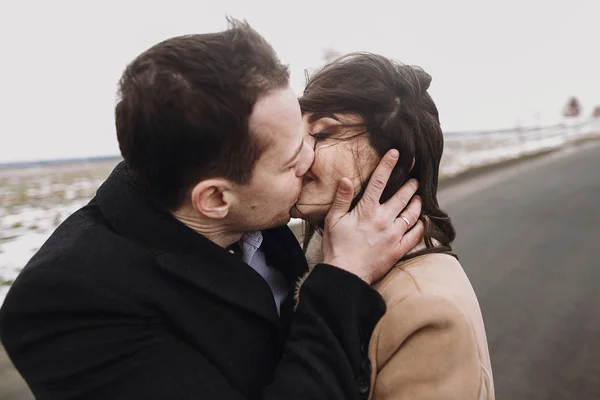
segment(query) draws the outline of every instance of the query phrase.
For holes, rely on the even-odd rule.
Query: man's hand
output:
[[[398,150],[390,150],[383,158],[373,174],[362,198],[354,209],[348,212],[354,194],[352,185],[349,179],[343,178],[339,183],[335,201],[325,220],[322,248],[324,257],[324,263],[330,264],[354,274],[370,284],[379,280],[405,255],[422,240],[424,229],[422,222],[418,220],[421,210],[421,200],[417,195],[411,200],[419,185],[415,180],[410,180],[402,187],[384,204],[380,204],[380,198],[399,156]]]

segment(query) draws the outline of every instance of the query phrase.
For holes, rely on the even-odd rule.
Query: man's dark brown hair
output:
[[[272,47],[247,23],[228,18],[229,28],[223,32],[182,36],[169,39],[150,48],[128,65],[119,83],[120,100],[117,105],[115,115],[117,136],[121,152],[130,174],[139,188],[163,209],[172,210],[180,206],[190,187],[201,179],[213,177],[222,177],[244,184],[250,180],[254,166],[264,148],[249,130],[248,121],[257,99],[273,90],[286,87],[289,83],[289,69],[280,62]]]

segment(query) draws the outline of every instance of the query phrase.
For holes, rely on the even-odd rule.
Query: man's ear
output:
[[[213,219],[224,219],[228,214],[232,203],[231,184],[227,179],[215,178],[201,181],[192,188],[191,195],[191,200],[193,208],[203,216]]]

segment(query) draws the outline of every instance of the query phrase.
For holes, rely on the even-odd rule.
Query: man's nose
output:
[[[313,145],[309,142],[308,144],[305,140],[305,144],[308,149],[308,161],[309,159],[308,165],[309,163],[308,169],[313,164],[315,157],[314,145]]]
[[[315,157],[315,153],[313,147],[306,140],[305,143],[302,155],[303,159],[301,163],[303,165],[297,171],[297,177],[301,177],[306,174],[312,165],[314,161]]]

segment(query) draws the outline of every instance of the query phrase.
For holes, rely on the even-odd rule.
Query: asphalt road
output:
[[[454,185],[440,192],[440,201],[455,223],[458,234],[454,247],[478,295],[486,326],[498,400],[600,399],[600,143],[594,142],[552,154]]]
[[[5,352],[3,347],[0,344],[0,399],[5,400],[29,400],[34,398],[27,386],[19,374],[12,365]]]
[[[486,173],[445,187],[440,192],[441,205],[450,213],[458,232],[455,249],[477,292],[486,324],[498,400],[587,400],[600,399],[600,262],[598,258],[600,251],[600,142],[592,142]],[[19,400],[32,398],[0,348],[0,399]]]

